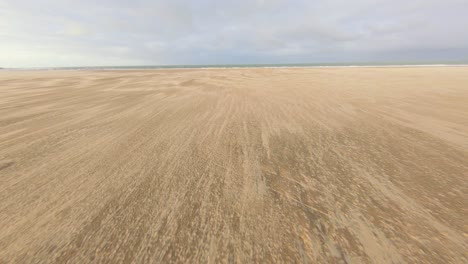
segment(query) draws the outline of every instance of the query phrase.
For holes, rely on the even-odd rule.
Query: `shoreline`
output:
[[[276,66],[272,65],[261,66],[251,65],[242,66],[222,67],[222,65],[216,66],[172,66],[121,66],[99,67],[101,66],[93,67],[65,67],[23,68],[0,68],[0,72],[34,71],[96,71],[106,71],[110,70],[115,71],[115,70],[130,71],[155,70],[212,70],[235,69],[309,69],[332,69],[336,68],[339,69],[346,68],[401,68],[433,68],[468,67],[468,64],[400,64],[393,65],[325,65],[321,66],[317,65],[305,65],[301,66],[287,65],[282,66],[280,65]]]

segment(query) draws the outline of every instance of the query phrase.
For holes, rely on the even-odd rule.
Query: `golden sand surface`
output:
[[[468,67],[407,68],[279,68],[106,71],[60,71],[0,72],[0,263],[205,263],[209,262],[274,263],[468,263]]]

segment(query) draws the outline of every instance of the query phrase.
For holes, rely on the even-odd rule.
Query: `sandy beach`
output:
[[[0,71],[0,263],[205,263],[209,262],[274,263],[466,263],[468,259],[468,67],[408,67],[404,68],[240,69],[214,69],[107,71]]]

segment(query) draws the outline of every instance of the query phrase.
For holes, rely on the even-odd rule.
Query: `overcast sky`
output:
[[[361,62],[392,61],[398,62],[421,61],[468,61],[468,0],[198,0],[0,0],[0,67],[98,66],[123,65],[284,63]]]

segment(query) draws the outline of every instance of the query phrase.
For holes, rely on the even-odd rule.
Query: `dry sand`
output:
[[[221,69],[197,70],[0,72],[0,263],[76,263],[99,262],[115,263],[206,262],[270,263],[274,262],[367,263],[467,263],[468,242],[468,67],[442,68]]]

